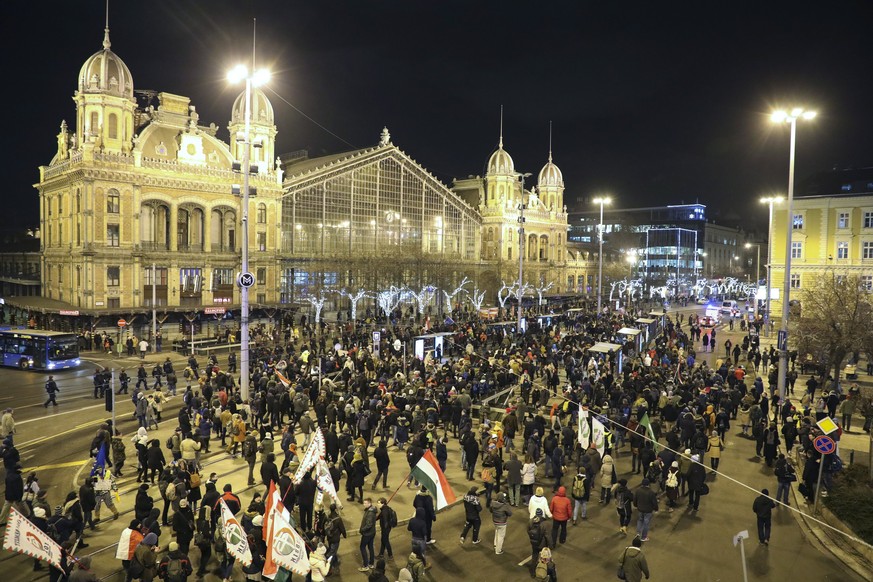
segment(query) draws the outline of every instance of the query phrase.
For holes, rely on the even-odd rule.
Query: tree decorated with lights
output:
[[[456,296],[462,293],[467,293],[465,286],[471,281],[466,276],[462,280],[454,290],[450,292],[445,290],[441,290],[445,299],[445,302],[448,307],[449,312],[453,312],[453,302]]]
[[[340,295],[348,298],[350,302],[351,319],[354,324],[357,320],[357,305],[360,301],[368,296],[366,290],[362,288],[358,288],[354,293],[345,289],[340,291]]]
[[[485,291],[480,291],[476,285],[473,290],[468,296],[468,301],[470,302],[476,313],[478,313],[481,309],[485,299],[486,293]]]

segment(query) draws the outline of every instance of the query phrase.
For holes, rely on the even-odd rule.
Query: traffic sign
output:
[[[834,422],[832,418],[826,416],[820,420],[816,423],[825,435],[827,435],[837,430],[839,426]]]
[[[226,308],[222,307],[208,307],[204,309],[205,314],[210,315],[222,315],[226,313]]]
[[[251,287],[255,284],[255,276],[250,272],[243,272],[238,275],[237,282],[240,287],[247,289]]]
[[[777,349],[781,351],[787,351],[788,347],[788,334],[787,330],[779,330],[778,334],[777,345]]]
[[[836,448],[835,441],[831,438],[825,435],[822,435],[817,437],[814,441],[814,448],[820,453],[824,455],[834,453]]]
[[[126,320],[122,318],[117,321],[117,326],[120,327],[125,327],[127,324]]]

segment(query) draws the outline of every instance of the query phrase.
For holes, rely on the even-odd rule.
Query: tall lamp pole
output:
[[[770,319],[771,285],[772,248],[773,220],[774,204],[780,203],[784,200],[782,196],[768,196],[760,198],[761,203],[768,204],[769,209],[768,230],[767,265],[766,264],[767,274],[767,279],[766,283],[767,289],[766,293],[765,316],[764,318],[766,323],[769,323]]]
[[[776,345],[779,350],[778,389],[780,400],[785,400],[788,359],[787,343],[790,293],[790,283],[791,249],[793,225],[793,206],[796,142],[796,121],[800,118],[811,120],[816,116],[816,111],[807,111],[797,106],[789,112],[783,111],[776,111],[771,116],[771,120],[776,123],[788,122],[790,126],[790,143],[788,187],[786,217],[785,264],[782,303],[782,318],[780,328],[780,334],[782,338],[782,345]]]
[[[530,177],[532,173],[519,173],[521,184],[521,195],[520,203],[518,207],[519,213],[519,227],[518,231],[519,235],[519,258],[518,281],[518,293],[519,291],[517,310],[517,320],[516,333],[521,335],[522,304],[523,266],[524,262],[525,242],[525,230],[524,226],[525,222],[524,213],[526,206],[524,198],[525,198],[524,182],[526,177]]]
[[[594,203],[600,205],[600,219],[598,227],[599,249],[598,289],[597,304],[597,312],[599,318],[602,308],[602,279],[603,257],[602,248],[603,250],[603,223],[604,205],[607,205],[611,203],[611,199],[608,197],[601,197],[603,196],[592,199]]]
[[[244,65],[238,65],[228,73],[228,79],[232,84],[245,80],[244,133],[242,144],[242,163],[243,183],[241,196],[242,200],[241,223],[242,232],[241,271],[239,280],[241,303],[240,330],[240,396],[244,402],[249,398],[249,288],[254,281],[243,279],[251,279],[248,266],[249,242],[248,222],[250,189],[249,185],[251,137],[250,133],[251,111],[251,95],[253,86],[257,87],[269,81],[270,73],[263,69],[250,73]]]

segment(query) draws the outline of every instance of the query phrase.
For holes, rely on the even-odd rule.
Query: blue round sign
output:
[[[821,435],[814,439],[814,448],[820,453],[824,455],[829,454],[835,452],[835,443],[833,439],[825,435]]]

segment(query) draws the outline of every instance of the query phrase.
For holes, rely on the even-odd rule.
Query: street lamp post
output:
[[[602,196],[593,198],[594,203],[600,205],[600,219],[598,227],[599,239],[599,259],[598,282],[597,313],[598,317],[600,316],[602,308],[602,278],[603,256],[602,250],[603,248],[603,223],[604,205],[607,205],[611,203],[611,198]]]
[[[772,244],[773,215],[774,204],[783,202],[783,197],[779,196],[768,196],[761,198],[761,202],[768,204],[769,209],[768,230],[767,264],[766,266],[767,270],[765,316],[765,323],[769,324],[770,318],[771,286]]]
[[[517,319],[516,334],[521,334],[522,305],[523,293],[522,294],[523,276],[523,267],[525,247],[525,234],[524,223],[525,225],[524,211],[526,206],[524,198],[525,196],[524,186],[525,178],[531,176],[531,173],[519,173],[521,184],[521,198],[519,206],[519,216],[518,220],[519,224],[519,258],[518,281],[518,290],[519,292],[517,310]]]
[[[248,242],[249,187],[251,137],[250,133],[251,111],[251,99],[252,87],[264,84],[269,80],[270,73],[262,69],[249,74],[248,69],[243,65],[238,65],[228,73],[228,79],[232,84],[245,80],[244,133],[242,144],[242,165],[243,181],[241,197],[242,201],[241,222],[242,233],[241,270],[239,281],[241,302],[240,331],[240,395],[243,401],[249,400],[249,294],[250,281],[244,281],[243,277],[248,277],[248,260],[249,246]]]
[[[782,336],[782,345],[776,345],[779,351],[778,388],[780,399],[784,402],[786,391],[786,383],[788,360],[787,338],[789,313],[791,250],[793,223],[793,206],[796,142],[796,122],[799,117],[811,121],[816,115],[815,111],[806,111],[802,108],[796,107],[789,112],[783,111],[775,111],[771,117],[772,122],[781,123],[788,122],[790,126],[790,142],[788,187],[786,217],[785,264],[782,303],[782,319],[780,327],[780,336]]]

